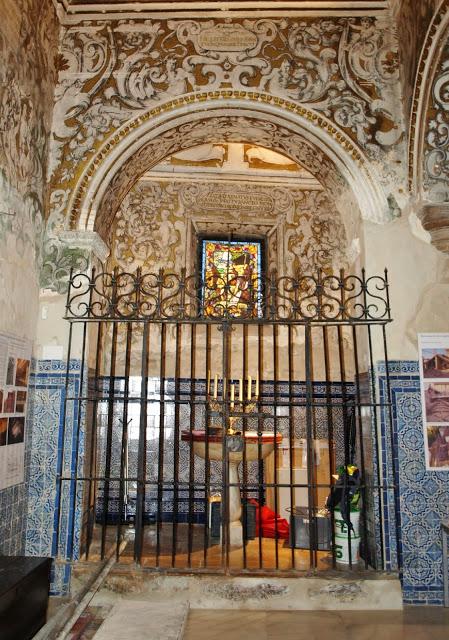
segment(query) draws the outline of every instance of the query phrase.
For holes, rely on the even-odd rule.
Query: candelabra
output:
[[[222,383],[222,400],[218,400],[218,375],[214,375],[214,384],[213,395],[210,394],[210,375],[209,373],[207,384],[207,404],[209,415],[213,417],[221,417],[221,425],[211,425],[209,428],[209,434],[222,434],[225,429],[227,435],[241,435],[241,431],[234,426],[240,418],[253,417],[257,414],[257,409],[259,394],[259,381],[258,376],[254,379],[249,375],[246,381],[240,378],[238,384],[238,398],[236,398],[236,382],[229,383],[224,379]],[[253,393],[253,383],[255,388]],[[226,422],[226,427],[222,424]]]

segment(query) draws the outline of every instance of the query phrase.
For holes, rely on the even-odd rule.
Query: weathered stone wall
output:
[[[18,335],[32,337],[35,330],[38,302],[38,276],[41,242],[46,206],[46,174],[56,72],[55,65],[59,29],[52,3],[39,0],[4,0],[1,4],[0,43],[0,180],[0,324],[1,330]]]

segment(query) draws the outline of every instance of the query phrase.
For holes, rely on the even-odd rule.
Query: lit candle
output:
[[[258,398],[259,396],[259,378],[257,373],[256,377],[255,390],[255,397]]]
[[[207,394],[209,397],[210,393],[210,370],[208,370],[207,375]]]
[[[231,401],[230,406],[232,410],[234,408],[235,390],[235,385],[233,384],[231,384],[230,389],[230,393]]]
[[[243,380],[241,377],[239,380],[239,401],[242,402],[243,402]]]
[[[251,390],[252,382],[252,377],[250,376],[248,376],[248,383],[247,398],[249,402],[251,399],[251,394],[252,388]]]
[[[218,396],[218,374],[215,374],[214,379],[214,392],[213,399],[216,400]]]

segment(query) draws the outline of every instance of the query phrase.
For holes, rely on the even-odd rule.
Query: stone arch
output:
[[[432,199],[426,179],[426,139],[429,133],[429,126],[432,120],[433,113],[429,114],[429,110],[434,111],[448,106],[448,102],[441,94],[441,89],[448,81],[447,57],[444,52],[449,40],[449,0],[445,0],[434,17],[429,27],[424,45],[420,56],[415,85],[409,131],[409,186],[413,196],[417,199]],[[445,70],[442,66],[446,66]]]
[[[425,230],[430,233],[432,244],[439,250],[449,253],[449,118],[447,114],[449,110],[449,0],[443,0],[429,27],[425,43],[421,53],[416,79],[409,135],[409,188],[415,202],[418,215]]]
[[[110,223],[121,201],[141,175],[168,155],[189,147],[204,143],[229,141],[250,142],[279,151],[306,167],[338,199],[349,192],[362,218],[380,223],[389,219],[389,208],[386,196],[370,169],[368,162],[347,136],[325,118],[308,109],[268,95],[226,91],[218,91],[211,94],[191,94],[164,104],[140,116],[120,129],[99,150],[84,171],[69,203],[68,228],[78,232],[103,231]]]

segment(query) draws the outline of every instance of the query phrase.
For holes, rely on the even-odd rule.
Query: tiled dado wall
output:
[[[449,471],[426,471],[422,421],[420,391],[419,366],[417,361],[394,361],[389,364],[393,419],[393,435],[394,447],[393,456],[397,456],[397,471],[395,480],[399,487],[399,505],[396,505],[400,513],[401,533],[401,543],[399,551],[402,555],[403,567],[403,596],[405,604],[443,605],[442,549],[440,527],[441,521],[449,519]],[[380,365],[378,371],[381,398],[386,391],[386,376],[385,365]],[[382,421],[384,442],[382,449],[389,448],[390,437],[387,431],[390,423],[384,414]],[[390,531],[390,541],[394,537]]]
[[[440,520],[449,518],[449,472],[426,472],[423,440],[418,363],[413,361],[396,361],[390,363],[390,376],[393,410],[393,455],[396,459],[398,472],[396,479],[400,489],[400,502],[399,507],[401,527],[401,545],[399,550],[403,559],[403,590],[405,603],[442,605],[443,599],[442,554],[440,538]],[[66,363],[58,361],[38,361],[31,376],[27,456],[29,492],[25,550],[28,555],[56,555],[55,525],[56,485],[56,472],[58,456],[61,452],[62,424],[65,393]],[[62,497],[62,541],[59,552],[64,555],[73,543],[76,558],[80,528],[79,503],[76,510],[73,539],[71,535],[72,525],[70,518],[70,493],[68,485]],[[65,450],[64,461],[66,471],[74,469],[78,415],[78,405],[69,401],[67,419],[68,438],[72,445]],[[70,582],[69,568],[57,567],[52,586],[52,593],[66,593]],[[80,382],[80,361],[70,361],[68,395],[77,395]],[[388,418],[384,414],[381,421],[384,452],[391,449]],[[390,563],[394,566],[396,552],[393,531],[387,531],[387,548],[391,554]],[[385,397],[386,382],[385,365],[380,365],[378,370],[380,393]],[[15,539],[13,551],[21,552],[23,545],[19,534]],[[24,500],[19,487],[14,490],[13,499],[18,503]],[[11,500],[6,507],[2,507],[2,515],[12,514]],[[395,508],[394,502],[390,499],[390,510]]]
[[[162,393],[159,380],[150,378],[148,384],[147,431],[150,435],[147,445],[147,480],[156,484],[158,477],[160,403],[163,402],[164,427],[167,434],[163,440],[163,463],[165,481],[174,477],[175,449],[178,457],[178,482],[188,484],[190,480],[189,460],[190,444],[182,441],[175,444],[175,384],[173,379],[166,379]],[[204,483],[205,473],[205,461],[195,456],[192,479],[197,485],[193,496],[188,490],[178,489],[175,509],[173,489],[166,487],[162,493],[161,517],[164,522],[173,522],[174,512],[178,522],[187,522],[190,517],[194,522],[202,525],[205,521],[205,492],[198,487]],[[264,429],[271,431],[276,427],[277,433],[289,438],[289,417],[275,412],[275,404],[287,403],[290,398],[299,405],[306,400],[306,384],[302,382],[292,383],[290,389],[286,382],[278,382],[275,387],[272,381],[260,381],[261,400],[264,404],[261,409],[265,414]],[[182,404],[179,409],[179,421],[181,425],[189,425],[191,421],[196,429],[204,428],[205,420],[206,380],[197,378],[193,383],[188,379],[180,379],[177,393]],[[111,478],[120,476],[123,424],[123,401],[125,385],[124,378],[116,377],[114,387],[114,403],[111,438]],[[129,403],[127,407],[129,424],[128,472],[131,477],[136,476],[138,467],[138,427],[140,420],[140,382],[131,382]],[[337,466],[344,464],[343,392],[341,383],[334,382],[328,389],[332,399],[333,436],[337,444]],[[313,386],[314,416],[314,438],[327,441],[329,435],[326,387],[325,382],[315,382]],[[130,490],[126,507],[120,505],[118,482],[108,487],[107,519],[111,523],[118,522],[121,508],[123,517],[134,519],[136,490]],[[102,399],[98,403],[98,448],[105,452],[109,409],[108,404],[109,378],[100,378],[96,390]],[[292,412],[295,435],[298,439],[306,438],[306,408],[298,405]],[[145,496],[145,514],[157,516],[157,487],[148,487]],[[221,462],[211,461],[209,483],[215,489],[221,490],[222,478]],[[256,462],[248,464],[246,483],[249,487],[258,485],[258,466]],[[102,483],[99,481],[96,505],[97,522],[101,522],[105,508]],[[189,402],[192,392],[200,403],[192,414]],[[354,384],[346,383],[344,395],[349,398],[354,395]],[[257,418],[248,418],[246,429],[257,430]],[[104,476],[105,456],[101,456],[98,476]],[[249,490],[248,496],[258,498],[258,490]],[[236,428],[243,428],[239,421]]]
[[[25,550],[27,555],[36,556],[57,556],[56,530],[57,506],[59,499],[56,484],[57,469],[62,453],[64,410],[66,394],[66,361],[35,361],[30,380],[30,399],[28,421],[28,429],[30,433],[28,475],[28,500],[27,523],[25,535]],[[68,483],[64,483],[61,499],[61,505],[59,557],[64,558],[73,546],[74,555],[76,559],[79,545],[80,521],[80,501],[76,499],[75,522],[71,515],[74,497],[73,487]],[[75,470],[77,441],[79,434],[80,457],[82,456],[83,439],[82,424],[82,408],[77,402],[67,401],[66,406],[67,415],[63,467],[63,475]],[[66,594],[70,586],[70,565],[56,563],[53,570],[51,593],[61,595]],[[78,396],[81,376],[81,364],[79,360],[70,360],[67,393],[68,398]]]
[[[26,525],[27,501],[27,492],[25,482],[21,484],[1,490],[0,493],[0,555],[24,555],[24,536]]]

